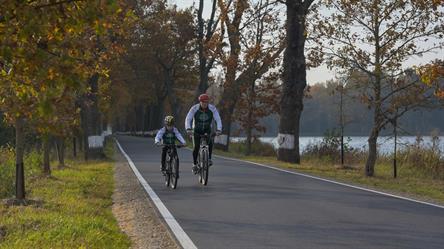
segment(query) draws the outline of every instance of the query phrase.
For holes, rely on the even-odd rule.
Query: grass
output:
[[[52,170],[52,177],[44,177],[36,174],[27,181],[27,198],[40,201],[35,204],[27,206],[8,206],[0,204],[0,249],[13,248],[129,248],[131,244],[130,239],[122,233],[112,213],[112,195],[114,187],[113,168],[112,161],[100,161],[81,163],[70,161],[68,167],[62,170]]]
[[[299,172],[322,177],[350,184],[352,184],[401,195],[422,200],[430,201],[444,204],[444,179],[435,177],[435,175],[422,169],[405,165],[398,166],[398,177],[394,180],[392,166],[388,160],[380,160],[375,167],[375,177],[366,177],[364,174],[364,162],[355,164],[351,167],[342,168],[332,163],[330,159],[326,159],[311,157],[302,157],[302,161],[300,165],[282,162],[278,161],[275,156],[258,156],[256,155],[246,156],[240,153],[239,144],[232,146],[231,147],[229,152],[215,150],[215,154],[241,159]]]

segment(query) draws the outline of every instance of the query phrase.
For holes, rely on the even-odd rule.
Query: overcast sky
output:
[[[307,71],[307,84],[314,84],[320,82],[324,82],[335,77],[334,72],[328,70],[326,66],[320,66],[320,67],[313,69]],[[425,64],[429,62],[434,59],[440,58],[444,58],[444,50],[440,50],[439,52],[435,53],[431,53],[427,54],[422,57],[413,57],[404,63],[405,67],[422,64]],[[192,6],[194,2],[196,7],[198,6],[198,0],[169,0],[169,3],[175,4],[180,8],[184,8]],[[204,17],[205,15],[209,16],[210,10],[211,1],[205,0]],[[282,13],[282,18],[285,19],[285,13]]]

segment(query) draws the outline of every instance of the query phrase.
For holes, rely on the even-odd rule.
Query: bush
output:
[[[422,170],[436,178],[444,179],[444,157],[442,156],[443,152],[439,146],[440,142],[440,138],[436,135],[432,135],[432,142],[431,146],[424,146],[422,137],[418,136],[416,140],[415,144],[409,145],[404,149],[399,152],[398,157],[401,164],[404,165]]]
[[[251,155],[260,156],[276,156],[276,152],[274,148],[271,144],[264,143],[257,139],[252,140],[251,149]],[[230,143],[230,151],[237,152],[237,153],[246,154],[247,148],[246,141],[241,141],[243,142],[234,143]]]

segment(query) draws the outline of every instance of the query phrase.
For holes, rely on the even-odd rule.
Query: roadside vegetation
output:
[[[111,196],[114,190],[113,169],[113,161],[106,159],[86,162],[70,157],[64,169],[53,168],[51,177],[45,176],[42,172],[42,165],[43,157],[37,150],[29,152],[25,158],[26,166],[25,170],[27,191],[27,205],[23,206],[10,205],[11,199],[5,199],[14,195],[14,186],[13,177],[15,170],[13,149],[8,148],[0,148],[0,199],[4,199],[0,206],[0,248],[116,248],[129,248],[131,244],[130,240],[120,229],[111,211],[112,201]],[[109,142],[104,153],[112,157],[113,150]],[[52,155],[53,160],[56,155]]]

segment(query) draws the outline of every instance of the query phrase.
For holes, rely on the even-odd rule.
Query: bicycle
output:
[[[167,147],[166,157],[165,162],[165,169],[164,174],[165,180],[165,184],[167,187],[171,187],[172,189],[176,189],[179,176],[179,159],[178,157],[176,148],[180,148],[184,146],[180,145],[170,144],[162,144],[158,146]]]
[[[210,136],[206,133],[204,135],[200,135],[201,140],[199,150],[197,166],[198,166],[199,182],[200,183],[205,186],[208,184],[209,166],[209,140],[208,142],[209,137],[211,138],[212,138],[216,135],[215,134],[211,134]]]

